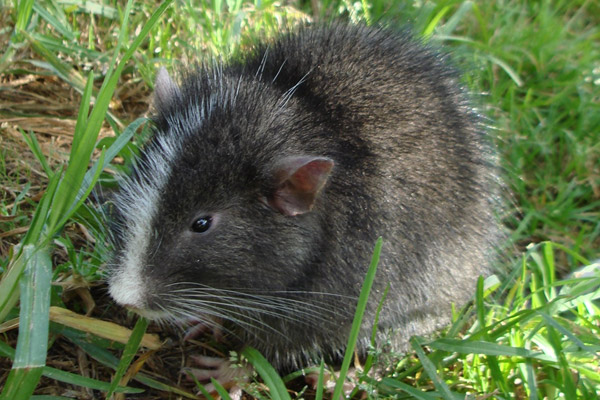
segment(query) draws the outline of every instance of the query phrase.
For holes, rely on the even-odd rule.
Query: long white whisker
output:
[[[237,291],[215,289],[202,287],[200,288],[193,288],[170,290],[169,295],[174,297],[178,294],[182,294],[178,298],[185,299],[187,302],[195,304],[196,308],[200,309],[209,305],[218,304],[231,307],[243,312],[266,316],[313,326],[312,325],[315,321],[326,322],[330,319],[326,317],[339,314],[339,310],[335,308],[327,308],[307,301],[275,296],[266,295],[266,296],[244,293]]]
[[[260,319],[244,314],[237,314],[237,316],[224,313],[223,307],[215,307],[209,304],[201,303],[204,306],[200,307],[201,313],[228,320],[241,327],[251,328],[245,330],[248,332],[252,332],[258,330],[264,333],[268,331],[275,333],[287,339],[285,335]],[[182,302],[182,300],[178,298],[179,303],[177,312],[186,311],[186,315],[192,317],[197,316],[199,311],[198,304],[191,302]],[[239,316],[244,316],[246,320],[239,319]],[[255,335],[257,339],[262,340],[259,336]],[[220,303],[213,303],[218,305]]]

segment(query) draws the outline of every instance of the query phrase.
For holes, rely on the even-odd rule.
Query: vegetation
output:
[[[451,50],[458,67],[465,71],[465,83],[476,95],[475,102],[488,118],[505,173],[507,209],[501,217],[510,232],[513,246],[507,250],[498,274],[479,283],[472,305],[455,313],[452,325],[433,339],[413,338],[414,352],[398,359],[374,349],[366,365],[377,364],[384,376],[356,372],[355,387],[370,397],[434,399],[476,398],[593,399],[600,397],[600,264],[600,205],[600,3],[590,0],[528,1],[524,0],[356,1],[190,1],[174,0],[161,3],[146,1],[14,0],[14,4],[0,3],[0,301],[0,399],[109,397],[166,398],[192,397],[199,389],[180,379],[181,356],[198,343],[176,345],[160,342],[157,328],[140,319],[130,331],[136,318],[111,305],[102,286],[102,265],[108,256],[102,210],[85,200],[97,186],[96,197],[115,187],[115,173],[125,170],[147,133],[142,127],[155,74],[160,65],[172,70],[199,60],[225,57],[250,45],[255,38],[271,36],[289,26],[318,19],[341,18],[364,23],[410,24],[424,40]],[[242,355],[253,364],[264,384],[246,384],[248,396],[321,398],[323,373],[314,391],[297,373],[281,378],[259,355],[249,349]]]

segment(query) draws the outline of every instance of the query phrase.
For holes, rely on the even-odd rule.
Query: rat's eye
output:
[[[203,216],[194,221],[191,227],[191,231],[198,233],[203,233],[207,232],[210,228],[212,224],[213,220],[211,216]]]

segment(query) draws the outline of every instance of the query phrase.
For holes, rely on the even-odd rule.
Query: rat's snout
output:
[[[120,264],[116,264],[116,268],[111,272],[108,279],[109,291],[110,296],[120,305],[150,320],[157,320],[169,317],[159,304],[159,298],[156,288],[162,285],[151,278],[148,273],[140,264],[124,262]]]
[[[147,308],[146,296],[143,295],[140,285],[134,283],[121,276],[124,274],[118,274],[109,278],[109,293],[114,300],[119,304],[125,307],[135,309],[142,309]]]
[[[135,311],[140,310],[149,309],[151,306],[147,288],[147,283],[138,268],[134,268],[123,265],[118,269],[112,272],[108,279],[109,289],[109,293],[114,300],[119,304]]]
[[[145,288],[144,282],[140,279],[138,284],[136,280],[132,280],[124,273],[120,272],[113,275],[109,278],[109,293],[116,302],[122,306],[148,319],[154,320],[164,318],[164,312],[154,310],[156,305],[152,295]]]

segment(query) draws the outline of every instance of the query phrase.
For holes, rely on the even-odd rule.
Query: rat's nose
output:
[[[109,285],[109,293],[114,300],[119,304],[128,308],[135,310],[148,308],[147,296],[145,294],[144,286],[140,279],[137,279],[131,275],[131,273],[126,270],[120,270],[110,276],[108,281]]]

